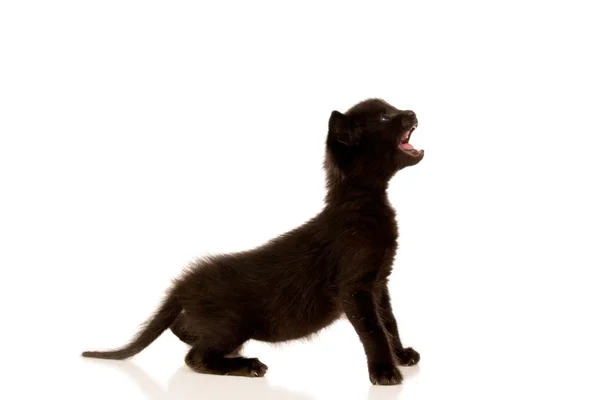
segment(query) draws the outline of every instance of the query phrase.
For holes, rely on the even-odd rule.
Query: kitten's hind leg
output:
[[[189,345],[192,345],[199,339],[192,333],[190,317],[182,311],[175,320],[170,327],[172,333],[176,336],[183,342]]]
[[[172,333],[176,336],[183,342],[191,346],[192,346],[200,339],[196,333],[193,333],[193,322],[189,316],[183,312],[176,318],[176,319],[170,327]],[[231,358],[240,357],[242,346],[240,345],[227,353],[225,357]]]
[[[269,368],[257,359],[241,357],[238,353],[245,342],[251,338],[251,329],[244,328],[243,317],[228,310],[217,310],[206,307],[198,307],[193,314],[182,313],[173,325],[172,330],[181,340],[191,344],[191,348],[185,358],[185,364],[195,372],[208,374],[241,376],[252,377],[263,377]]]
[[[227,355],[241,346],[223,346],[221,350],[216,350],[214,341],[206,341],[206,343],[212,343],[210,348],[206,347],[201,340],[191,348],[185,359],[186,364],[193,370],[200,373],[220,375],[226,375],[250,377],[261,377],[266,374],[268,367],[256,358],[233,357]]]

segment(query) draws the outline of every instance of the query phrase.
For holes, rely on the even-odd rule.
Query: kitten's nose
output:
[[[406,117],[410,118],[414,118],[416,115],[414,111],[410,110],[406,110],[404,113]]]

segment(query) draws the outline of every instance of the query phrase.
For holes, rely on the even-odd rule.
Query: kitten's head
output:
[[[330,117],[325,166],[330,178],[336,180],[342,180],[349,177],[355,180],[374,180],[386,182],[393,177],[395,173],[404,168],[418,163],[424,158],[424,151],[416,149],[409,143],[412,134],[418,125],[418,121],[415,113],[409,110],[399,110],[381,99],[368,99],[357,104],[344,113],[333,111]]]

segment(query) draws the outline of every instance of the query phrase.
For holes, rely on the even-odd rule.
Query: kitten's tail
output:
[[[120,349],[109,351],[86,351],[82,353],[82,357],[118,360],[122,360],[131,357],[140,352],[148,346],[162,334],[171,325],[183,309],[173,294],[169,294],[155,312],[153,316],[144,323],[139,332],[130,343]]]

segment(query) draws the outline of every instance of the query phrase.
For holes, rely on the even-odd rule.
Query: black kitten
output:
[[[109,359],[124,359],[139,353],[170,327],[174,334],[192,347],[184,360],[190,368],[201,373],[247,376],[263,376],[268,368],[257,359],[240,357],[237,353],[243,344],[250,339],[268,342],[280,342],[305,337],[318,331],[344,315],[349,319],[363,344],[372,384],[400,384],[402,377],[396,365],[415,365],[421,358],[416,351],[402,345],[391,306],[387,283],[396,252],[398,235],[394,209],[387,200],[388,181],[401,169],[419,163],[424,157],[424,151],[414,149],[408,141],[418,122],[413,111],[401,111],[379,99],[369,99],[354,106],[344,114],[334,110],[330,116],[324,165],[327,176],[327,194],[324,208],[319,214],[301,226],[274,239],[255,249],[237,253],[212,256],[195,263],[176,280],[157,311],[128,345],[115,351],[97,352],[84,352],[82,356]]]

